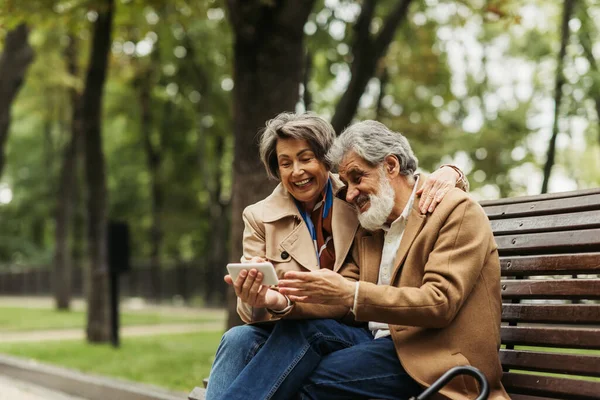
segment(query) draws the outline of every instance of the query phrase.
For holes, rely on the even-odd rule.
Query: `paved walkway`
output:
[[[0,400],[86,400],[79,397],[74,397],[39,386],[26,382],[14,379],[0,375]]]
[[[222,330],[224,327],[224,322],[218,322],[196,323],[154,325],[148,325],[121,327],[120,332],[120,337],[133,337],[148,336],[166,334],[172,334]],[[36,342],[43,341],[80,340],[85,339],[85,333],[84,329],[63,329],[61,330],[47,330],[20,332],[8,332],[4,333],[0,332],[0,343]]]

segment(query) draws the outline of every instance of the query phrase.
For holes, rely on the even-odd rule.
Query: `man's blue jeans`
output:
[[[330,319],[318,319],[316,320],[280,320],[273,324],[255,325],[246,325],[233,328],[224,334],[217,352],[210,376],[206,396],[207,400],[232,399],[290,399],[296,396],[305,380],[313,371],[324,356],[338,350],[350,347],[359,343],[373,340],[371,333],[365,327],[352,327]]]
[[[319,367],[330,355],[365,344],[377,342],[366,328],[348,326],[334,320],[282,320],[270,325],[246,326],[236,327],[225,333],[220,344],[212,369],[206,396],[207,400],[232,399],[294,399],[303,388],[302,395],[306,398],[329,398],[318,394],[336,377],[330,376],[329,363],[324,370]],[[368,358],[370,364],[392,360],[391,365],[377,365],[376,371],[391,369],[392,373],[378,374],[374,379],[380,378],[390,382],[390,375],[398,375],[403,383],[415,384],[403,371],[397,359],[391,340],[385,339],[392,344],[385,349],[376,349],[390,353],[380,358],[371,359],[368,351],[364,356]],[[372,371],[363,367],[363,354],[353,352],[343,361],[348,368],[351,364],[357,368],[358,378]],[[328,377],[327,385],[321,380],[324,375]],[[333,361],[337,368],[340,361],[337,357]],[[309,377],[313,375],[319,380],[314,382]],[[337,386],[345,382],[336,382]]]

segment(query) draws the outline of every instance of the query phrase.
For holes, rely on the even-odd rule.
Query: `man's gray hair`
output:
[[[418,166],[418,161],[413,152],[406,138],[399,133],[392,131],[383,124],[379,122],[371,120],[356,123],[347,128],[336,140],[327,157],[332,165],[339,165],[343,158],[349,151],[353,151],[359,156],[372,166],[378,166],[390,155],[395,155],[399,161],[401,174],[412,178]]]
[[[280,180],[279,173],[276,149],[278,139],[287,139],[306,140],[318,160],[324,163],[325,167],[330,170],[332,165],[326,156],[332,145],[335,139],[335,131],[329,122],[322,118],[312,113],[286,113],[280,114],[267,122],[265,127],[261,134],[259,150],[261,160],[265,166],[268,176],[273,179]]]

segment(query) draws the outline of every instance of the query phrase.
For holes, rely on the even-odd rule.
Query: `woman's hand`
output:
[[[417,195],[421,195],[419,206],[421,213],[433,212],[439,202],[440,203],[449,190],[455,187],[460,175],[453,168],[445,166],[437,170],[430,175],[420,190],[416,192]]]
[[[262,286],[263,274],[255,269],[245,270],[241,270],[235,282],[230,275],[226,275],[224,279],[226,283],[233,286],[236,294],[243,302],[253,307],[264,307],[276,310],[281,310],[288,306],[287,298],[275,290],[270,289],[268,286]],[[259,257],[254,257],[249,262],[256,263],[267,261]]]
[[[353,306],[355,290],[355,283],[348,280],[341,275],[328,269],[319,269],[321,270],[309,272],[291,271],[285,273],[284,279],[280,279],[278,284],[279,292],[289,297],[291,301],[310,303],[316,303],[321,304]]]

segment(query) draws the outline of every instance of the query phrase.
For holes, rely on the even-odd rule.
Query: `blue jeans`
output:
[[[324,357],[316,369],[305,381],[300,392],[300,399],[325,399],[329,400],[344,399],[399,399],[404,400],[421,393],[422,389],[404,370],[397,357],[393,341],[390,336],[357,344],[349,348],[340,350]]]
[[[304,383],[325,356],[334,352],[350,348],[358,344],[373,341],[373,335],[365,327],[352,327],[331,319],[316,320],[281,320],[271,325],[248,325],[236,327],[226,332],[217,351],[209,379],[206,400],[291,399],[297,396]]]

